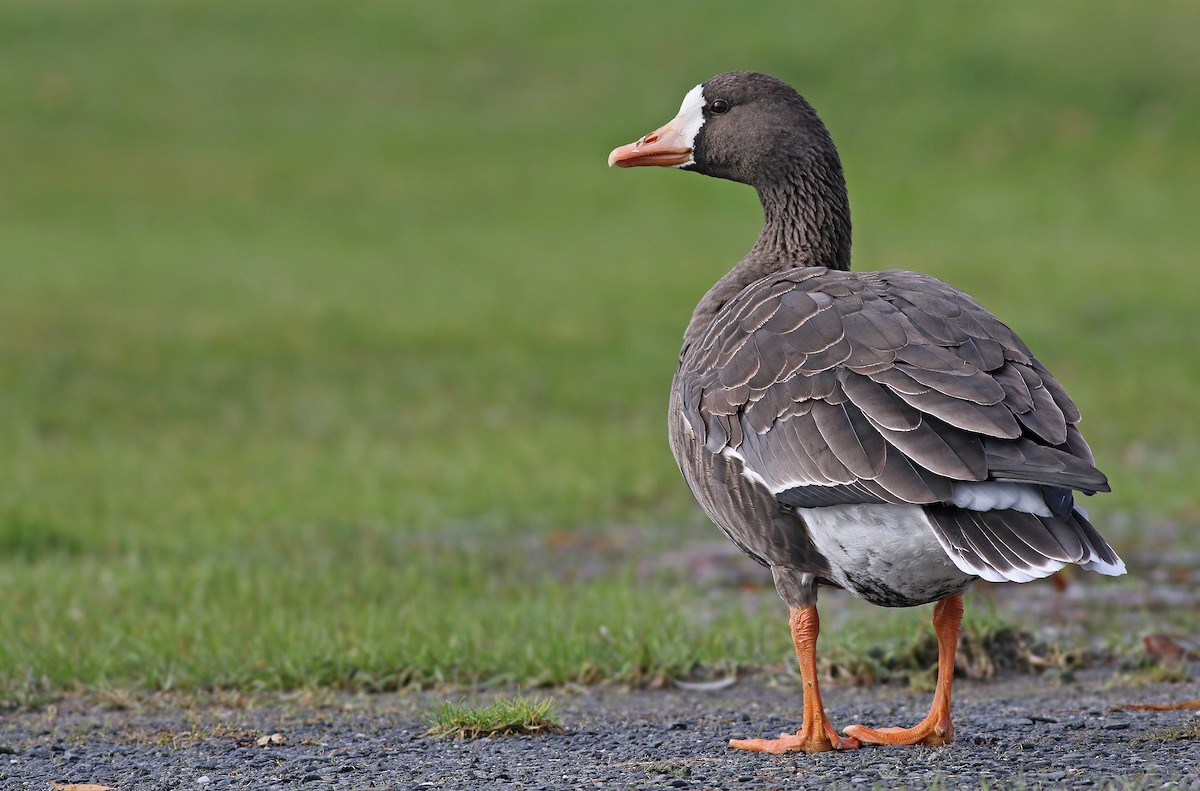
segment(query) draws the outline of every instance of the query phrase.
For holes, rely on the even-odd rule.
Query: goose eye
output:
[[[724,100],[719,99],[712,102],[710,106],[710,111],[715,114],[722,114],[726,112],[730,109],[730,104]]]

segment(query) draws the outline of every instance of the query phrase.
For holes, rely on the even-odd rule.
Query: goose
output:
[[[1067,392],[1011,329],[964,292],[931,276],[906,270],[850,271],[851,221],[842,165],[831,136],[811,105],[788,84],[762,73],[736,71],[717,75],[687,92],[673,121],[608,155],[609,167],[666,166],[748,184],[756,189],[765,215],[762,230],[749,252],[702,297],[687,326],[669,401],[669,440],[681,473],[703,510],[743,552],[770,569],[778,593],[789,608],[791,634],[802,680],[803,712],[798,730],[772,739],[731,740],[732,748],[775,753],[857,748],[864,744],[942,745],[954,741],[950,694],[965,591],[976,581],[1025,582],[1049,576],[1070,563],[1107,576],[1124,574],[1125,564],[1093,527],[1073,496],[1111,490],[1076,425],[1081,415]],[[929,714],[913,727],[870,728],[857,723],[837,732],[823,710],[816,670],[818,587],[836,587],[877,606],[910,607],[933,603],[932,621],[938,644],[937,682]]]

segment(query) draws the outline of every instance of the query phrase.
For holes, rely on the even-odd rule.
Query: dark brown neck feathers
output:
[[[841,170],[839,165],[835,170],[813,168],[803,171],[794,171],[780,180],[756,186],[764,213],[764,226],[749,258],[759,258],[774,271],[800,266],[823,266],[831,269],[846,270],[850,269],[851,226],[849,206]]]
[[[831,269],[846,270],[850,269],[851,227],[849,204],[840,162],[831,141],[828,150],[821,155],[799,158],[782,166],[756,187],[764,212],[764,224],[756,243],[741,261],[712,287],[697,306],[685,336],[691,338],[704,331],[723,306],[750,284],[775,272],[803,266],[823,266]]]

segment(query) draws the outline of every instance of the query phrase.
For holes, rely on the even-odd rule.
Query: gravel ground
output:
[[[944,788],[1105,786],[1118,777],[1137,782],[1136,787],[1200,788],[1200,712],[1118,710],[1121,704],[1166,704],[1200,697],[1198,683],[1113,687],[1110,672],[1090,671],[1065,684],[1047,677],[1017,676],[986,682],[957,681],[955,703],[957,743],[943,748],[865,748],[854,752],[777,756],[742,753],[725,746],[731,736],[773,735],[794,727],[799,705],[799,688],[750,679],[718,692],[678,690],[632,691],[602,688],[556,694],[565,734],[466,741],[431,740],[425,736],[424,716],[442,698],[428,694],[340,697],[318,701],[284,700],[272,702],[152,699],[124,709],[73,698],[41,710],[0,716],[0,789],[49,789],[49,783],[97,783],[120,789],[479,789],[670,788],[712,789],[928,786],[939,779]],[[834,724],[912,724],[925,713],[929,694],[886,686],[866,689],[828,687],[825,698]],[[284,743],[259,747],[260,738],[279,732]]]

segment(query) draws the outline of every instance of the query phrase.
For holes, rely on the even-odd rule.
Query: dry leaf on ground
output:
[[[1111,707],[1115,710],[1150,711],[1196,710],[1200,710],[1200,699],[1189,699],[1166,704],[1125,704]]]
[[[1150,634],[1142,636],[1142,645],[1149,656],[1161,662],[1172,664],[1178,663],[1185,659],[1200,659],[1200,653],[1196,649],[1195,644],[1191,641],[1166,634]]]

